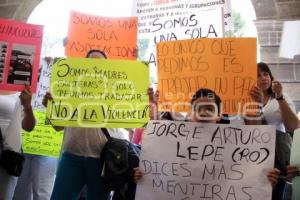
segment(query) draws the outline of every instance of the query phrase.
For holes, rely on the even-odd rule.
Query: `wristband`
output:
[[[284,100],[284,98],[282,94],[281,96],[276,98],[276,100],[281,101],[279,100]]]

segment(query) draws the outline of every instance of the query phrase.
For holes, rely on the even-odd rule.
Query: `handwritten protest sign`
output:
[[[46,92],[50,91],[50,78],[52,63],[52,58],[48,58],[42,58],[40,64],[40,66],[41,70],[39,79],[37,89],[32,105],[35,110],[44,111],[45,109],[45,108],[42,104],[42,102],[43,98],[46,93]]]
[[[117,60],[93,59],[70,58],[66,59],[60,59],[53,65],[51,77],[51,92],[55,100],[48,103],[47,112],[47,116],[54,125],[62,126],[83,127],[120,127],[124,128],[141,127],[148,121],[149,115],[149,105],[147,91],[149,84],[149,72],[147,64],[139,61]]]
[[[185,14],[192,14],[204,12],[208,10],[218,9],[222,9],[222,13],[224,13],[221,20],[224,24],[226,32],[230,33],[233,28],[232,24],[231,7],[231,0],[223,0],[219,1],[213,0],[165,0],[161,1],[153,0],[137,0],[133,6],[134,14],[139,16],[139,33],[150,33],[146,30],[152,25],[151,22],[155,19],[161,19],[170,16],[179,17]],[[203,20],[209,21],[215,16],[207,16]]]
[[[248,94],[250,90],[256,83],[257,74],[256,59],[256,38],[235,38],[213,39],[207,38],[205,39],[200,39],[166,42],[162,42],[157,45],[158,68],[158,86],[160,94],[160,110],[170,110],[174,109],[178,111],[189,111],[191,98],[196,91],[201,88],[208,88],[214,91],[221,97],[223,105],[223,113],[241,113],[251,105],[251,99]]]
[[[42,39],[43,35],[43,26],[37,25],[28,24],[8,19],[0,19],[0,90],[5,90],[20,91],[24,89],[24,83],[30,86],[32,91],[36,92],[37,75],[39,67],[39,63]]]
[[[170,9],[149,8],[139,10],[139,32],[138,36],[139,48],[139,59],[149,62],[150,73],[156,83],[157,77],[157,69],[156,46],[159,42],[168,41],[173,41],[186,39],[203,38],[209,37],[210,38],[223,37],[224,29],[221,9],[215,9],[203,11],[196,9],[190,12],[174,11],[167,4],[162,6],[162,8],[167,7]],[[156,9],[158,9],[157,14],[154,14]]]
[[[109,58],[126,59],[136,59],[137,53],[137,17],[126,17],[122,18],[104,17],[90,15],[72,11],[70,18],[68,36],[68,42],[66,47],[65,52],[68,57],[85,57],[87,52],[91,49],[98,49],[104,51]]]
[[[300,129],[297,129],[294,133],[292,147],[291,151],[290,164],[298,167],[298,170],[300,170]],[[300,184],[300,176],[296,176],[293,180],[293,190],[292,199],[295,200],[299,200],[300,198],[300,190],[299,192]]]
[[[34,110],[34,114],[37,121],[37,123],[33,131],[29,132],[23,131],[22,136],[22,149],[24,153],[32,154],[37,155],[41,155],[53,157],[59,157],[61,149],[62,142],[63,136],[63,132],[59,132],[55,131],[51,125],[45,125],[45,122],[46,116],[45,112],[35,111]]]
[[[274,163],[275,139],[275,127],[271,126],[235,126],[215,124],[208,124],[184,122],[160,121],[151,121],[148,125],[145,134],[139,167],[144,173],[142,180],[138,182],[136,197],[137,200],[163,199],[188,199],[192,200],[201,199],[258,199],[271,200],[272,194],[271,184],[267,180],[267,171],[272,168]]]
[[[134,5],[135,15],[139,17],[138,30],[138,46],[139,54],[138,52],[139,59],[149,62],[150,74],[152,82],[157,84],[157,70],[156,45],[158,42],[179,40],[210,37],[208,38],[223,37],[229,35],[233,31],[231,12],[231,5],[230,0],[224,0],[220,1],[212,0],[165,0],[161,1],[153,0],[137,0]],[[160,31],[156,31],[159,27]]]

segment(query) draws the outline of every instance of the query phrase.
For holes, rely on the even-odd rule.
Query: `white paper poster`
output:
[[[267,172],[274,166],[275,136],[275,127],[262,125],[248,126],[242,125],[238,126],[214,124],[193,123],[188,122],[156,121],[152,121],[148,124],[142,146],[142,152],[140,160],[140,168],[144,174],[142,180],[138,183],[136,197],[137,200],[152,200],[156,199],[171,200],[182,200],[211,199],[215,200],[224,199],[256,199],[271,200],[272,194],[271,184],[267,180]]]
[[[45,108],[42,104],[42,102],[43,98],[46,93],[46,92],[50,91],[49,86],[50,88],[50,79],[52,63],[52,58],[51,58],[47,57],[49,58],[42,58],[40,64],[40,70],[39,79],[37,87],[37,91],[35,95],[34,100],[32,104],[34,109],[41,110],[39,111],[44,111],[45,109]]]
[[[149,62],[151,76],[156,80],[156,44],[163,41],[169,41],[210,37],[208,38],[224,37],[225,33],[232,29],[231,18],[231,10],[230,1],[220,0],[219,1],[205,0],[198,1],[192,0],[166,0],[162,1],[152,0],[137,0],[134,6],[136,11],[135,15],[139,17],[138,32],[138,55],[139,59]]]

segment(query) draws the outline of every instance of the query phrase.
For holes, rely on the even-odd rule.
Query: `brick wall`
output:
[[[300,56],[297,56],[292,59],[279,58],[279,50],[282,32],[283,22],[287,20],[300,20],[300,0],[252,0],[256,13],[256,19],[255,23],[257,30],[258,35],[258,39],[260,46],[260,55],[261,61],[268,63],[275,78],[283,83],[284,92],[288,94],[294,102],[296,107],[296,111],[299,112],[300,110]]]

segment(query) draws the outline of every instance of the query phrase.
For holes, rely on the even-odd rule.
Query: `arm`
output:
[[[298,166],[293,166],[289,165],[287,168],[287,179],[290,181],[292,181],[293,178],[297,176],[300,176],[300,173],[297,167]]]
[[[278,181],[279,175],[280,175],[280,171],[276,168],[272,168],[274,169],[269,170],[267,174],[267,177],[273,189],[275,187]]]
[[[150,119],[153,120],[157,120],[158,118],[158,101],[159,95],[158,91],[154,93],[153,88],[148,88],[149,101],[150,115]]]
[[[291,108],[288,103],[283,97],[283,92],[282,85],[277,81],[273,81],[272,84],[272,89],[278,102],[281,112],[282,121],[285,126],[287,130],[292,132],[300,126],[300,124],[299,120],[296,115]]]
[[[250,109],[251,113],[248,112],[247,114],[247,111],[245,117],[244,115],[244,120],[246,125],[261,125],[262,123],[262,111],[263,93],[261,89],[256,86],[253,86],[250,91],[249,94],[251,97],[253,101],[253,102],[257,104],[256,106],[257,106],[255,110],[254,109]]]
[[[44,96],[42,102],[42,103],[46,108],[49,100],[53,100],[53,98],[50,92],[47,92]],[[56,131],[60,131],[64,130],[64,127],[62,126],[53,126],[53,127]]]
[[[24,130],[29,132],[33,130],[35,126],[36,123],[32,108],[31,103],[32,94],[30,89],[29,86],[25,85],[25,88],[21,93],[19,97],[21,102],[22,107],[23,105],[24,116],[22,122],[22,127]]]

